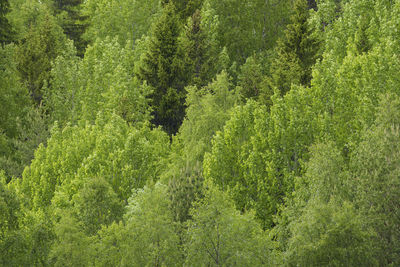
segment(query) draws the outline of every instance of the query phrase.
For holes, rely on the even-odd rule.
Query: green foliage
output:
[[[190,160],[190,162],[203,161],[204,152],[211,150],[210,142],[214,134],[219,130],[221,130],[226,121],[229,119],[231,109],[232,109],[237,101],[237,97],[232,89],[230,78],[225,71],[217,75],[216,79],[207,86],[199,90],[195,87],[187,87],[188,94],[186,100],[187,110],[186,117],[180,129],[179,137],[182,141],[185,150],[185,154]]]
[[[84,35],[85,39],[91,42],[93,42],[99,39],[104,40],[107,36],[113,39],[118,37],[118,42],[123,46],[125,46],[129,40],[132,47],[136,40],[139,39],[148,32],[152,23],[159,17],[161,8],[160,1],[158,0],[145,1],[129,0],[111,0],[89,0],[84,2],[82,7],[84,16],[88,18],[88,27]]]
[[[137,75],[142,81],[146,81],[154,90],[151,96],[152,100],[151,104],[153,109],[154,118],[153,123],[157,126],[161,125],[170,135],[175,134],[178,130],[184,116],[184,105],[185,91],[181,81],[183,81],[179,75],[179,64],[176,64],[176,58],[178,46],[179,27],[179,23],[173,3],[172,2],[164,6],[161,16],[153,26],[150,42],[147,50],[142,56],[137,69]]]
[[[27,249],[25,253],[26,261],[26,265],[43,266],[48,266],[48,256],[51,250],[52,241],[54,240],[55,234],[54,236],[53,226],[48,213],[41,210],[33,211],[25,209],[23,215],[21,215],[22,222],[22,226],[20,227],[24,229],[24,234],[27,240]],[[25,203],[27,199],[23,199]]]
[[[296,0],[294,3],[294,9],[293,14],[290,19],[290,24],[287,25],[284,38],[279,40],[276,49],[276,58],[272,61],[271,68],[271,81],[270,81],[272,88],[277,88],[280,92],[283,95],[290,90],[292,84],[307,86],[309,86],[311,81],[311,69],[315,62],[317,56],[318,44],[313,38],[308,25],[309,12],[307,2],[306,0]]]
[[[14,188],[6,184],[6,179],[3,171],[0,171],[0,247],[0,264],[3,266],[19,266],[27,263],[24,261],[26,260],[25,256],[27,244],[26,236],[20,226],[21,207],[21,202]]]
[[[280,204],[284,201],[285,195],[290,194],[294,187],[294,177],[301,174],[302,170],[300,162],[307,159],[308,153],[308,146],[312,144],[316,135],[319,131],[314,112],[306,103],[310,103],[312,98],[304,87],[294,89],[282,99],[277,96],[274,97],[274,102],[269,114],[265,107],[259,106],[252,101],[244,107],[238,107],[225,127],[224,132],[216,135],[213,142],[213,149],[205,161],[205,177],[211,179],[222,188],[231,192],[238,208],[242,210],[254,207],[257,216],[267,228],[273,226],[272,216],[276,213]]]
[[[20,107],[26,114],[21,118],[17,118],[17,135],[11,139],[7,139],[8,143],[3,146],[5,148],[11,148],[10,153],[4,153],[0,159],[0,164],[8,177],[21,177],[25,167],[30,164],[34,156],[34,152],[41,143],[46,144],[47,138],[49,137],[49,133],[47,123],[47,117],[41,108],[37,109],[34,107],[26,106],[28,107]]]
[[[59,223],[55,225],[55,232],[56,238],[54,243],[51,248],[51,251],[49,255],[49,263],[53,266],[89,266],[93,257],[94,252],[92,244],[92,239],[87,236],[82,231],[74,217],[69,214],[65,214]]]
[[[254,130],[255,121],[254,117],[265,112],[262,108],[257,106],[256,102],[249,101],[247,105],[243,107],[239,106],[235,108],[229,121],[225,124],[223,132],[218,132],[214,137],[212,144],[212,152],[205,157],[204,170],[205,178],[210,179],[223,190],[229,192],[236,206],[239,210],[244,211],[254,207],[254,203],[259,202],[258,193],[261,188],[258,183],[262,183],[262,181],[253,180],[254,176],[252,176],[246,166],[246,161],[250,156],[249,152],[253,149],[251,139],[255,134],[255,128]]]
[[[345,161],[342,155],[333,142],[329,142],[325,144],[319,144],[313,145],[310,149],[310,160],[304,164],[305,173],[301,177],[296,177],[294,181],[295,191],[287,198],[287,202],[280,215],[277,219],[278,225],[274,230],[281,247],[287,250],[288,241],[293,235],[293,228],[302,223],[298,218],[303,215],[304,210],[309,210],[313,212],[321,206],[317,204],[326,205],[333,209],[339,209],[343,201],[351,201],[351,185]]]
[[[0,44],[4,45],[5,44],[10,43],[13,39],[13,32],[10,24],[6,15],[8,14],[10,7],[9,1],[8,0],[4,0],[0,2]]]
[[[35,153],[35,158],[29,168],[25,169],[23,175],[22,188],[32,202],[32,206],[36,208],[48,206],[56,190],[62,185],[70,197],[76,193],[76,189],[71,182],[75,179],[82,179],[86,177],[102,177],[109,183],[117,194],[120,200],[127,200],[133,188],[140,188],[150,180],[156,179],[160,171],[160,161],[166,156],[169,142],[167,136],[157,129],[151,130],[146,126],[135,128],[129,126],[118,116],[107,117],[100,114],[95,124],[86,123],[79,126],[68,126],[61,130],[56,125],[53,129],[51,137],[48,141],[47,147],[40,146]]]
[[[287,266],[378,266],[373,257],[374,251],[373,243],[371,243],[371,234],[363,228],[363,218],[358,215],[352,205],[348,203],[340,205],[333,202],[328,204],[322,203],[310,203],[305,210],[302,216],[298,219],[298,223],[294,226],[292,239],[290,241],[285,262]]]
[[[167,191],[167,187],[159,183],[151,187],[146,187],[142,190],[137,190],[130,199],[125,218],[128,236],[126,240],[126,251],[122,260],[126,266],[167,266],[180,265],[182,257],[179,248],[179,239],[176,231],[176,227],[173,221],[173,214],[169,207]]]
[[[51,15],[49,10],[44,10],[36,19],[35,24],[30,24],[28,31],[21,41],[17,54],[18,66],[23,81],[26,85],[30,93],[33,100],[39,105],[42,99],[42,89],[44,82],[49,80],[52,61],[65,50],[68,42],[61,28],[56,22],[55,18]]]
[[[15,60],[16,56],[16,47],[13,45],[8,45],[0,48],[0,100],[2,104],[0,108],[0,129],[7,137],[14,137],[18,135],[17,126],[17,120],[25,116],[26,108],[30,103],[29,102],[28,94],[27,90],[20,81]]]
[[[7,45],[0,48],[0,100],[2,104],[0,108],[0,167],[5,171],[7,176],[20,176],[24,167],[28,164],[33,154],[33,151],[36,146],[34,141],[35,135],[31,135],[31,130],[36,121],[37,116],[31,116],[36,111],[31,108],[28,91],[24,85],[20,81],[16,63],[16,47],[13,45]],[[44,130],[37,129],[37,132],[43,132]],[[40,128],[45,128],[42,123]]]
[[[176,221],[183,222],[189,218],[189,210],[192,205],[193,201],[202,196],[203,174],[203,170],[202,166],[204,153],[211,150],[211,140],[213,135],[222,128],[228,118],[237,98],[234,94],[230,80],[226,72],[222,72],[213,82],[200,90],[193,86],[187,88],[188,92],[186,101],[187,109],[186,117],[181,127],[178,135],[173,140],[172,152],[169,157],[168,168],[162,173],[162,180],[168,184],[170,198],[172,207]]]
[[[107,181],[102,178],[88,178],[83,181],[83,185],[81,185],[79,190],[73,197],[74,206],[77,211],[77,216],[82,223],[84,228],[88,234],[95,234],[100,229],[101,225],[108,225],[115,221],[119,221],[122,216],[122,203],[118,198],[111,186]]]
[[[96,242],[95,246],[96,252],[94,261],[96,266],[105,266],[103,267],[112,266],[126,266],[123,260],[124,254],[128,247],[124,245],[127,241],[127,235],[129,234],[124,224],[121,222],[118,224],[114,223],[107,227],[102,228],[98,233]],[[129,256],[127,254],[127,259]]]
[[[191,16],[195,13],[196,10],[200,9],[203,2],[203,0],[161,0],[162,5],[166,5],[172,1],[176,8],[180,18],[185,19]]]
[[[218,22],[215,29],[216,38],[219,44],[220,48],[227,47],[229,57],[233,62],[237,62],[239,65],[244,63],[246,59],[254,53],[272,48],[275,42],[280,35],[287,22],[290,13],[291,1],[287,1],[237,0],[205,0],[203,6],[203,13],[213,13],[217,18]]]
[[[170,199],[170,208],[174,216],[175,221],[182,223],[186,221],[190,218],[189,212],[192,207],[194,201],[202,197],[203,181],[204,180],[201,167],[199,164],[192,166],[188,162],[185,167],[180,169],[180,173],[174,175],[174,177],[170,178],[168,186],[168,192]]]
[[[24,39],[27,35],[29,31],[30,27],[37,25],[41,19],[39,18],[46,14],[52,14],[51,7],[51,0],[35,1],[37,0],[9,0],[10,6],[10,11],[7,16],[8,19],[15,34],[14,37],[15,42],[18,42]]]
[[[146,98],[152,90],[145,84],[142,85],[136,78],[132,78],[130,67],[130,62],[132,54],[129,48],[129,44],[124,49],[119,45],[117,41],[106,38],[106,40],[96,42],[93,46],[89,46],[82,61],[71,53],[66,54],[56,59],[51,74],[50,85],[46,88],[45,95],[45,103],[46,107],[50,113],[53,121],[57,120],[62,126],[67,122],[75,122],[81,119],[94,121],[98,112],[101,111],[108,114],[116,113],[132,124],[146,122],[150,117],[150,112]]]
[[[197,9],[189,19],[178,41],[178,45],[177,60],[182,60],[184,65],[180,70],[184,72],[179,75],[186,76],[185,80],[188,85],[195,85],[199,87],[204,86],[210,81],[210,74],[212,67],[209,66],[212,65],[210,54],[210,45],[202,21],[202,16],[200,11]]]
[[[398,171],[400,158],[398,141],[400,136],[399,128],[400,124],[400,100],[398,96],[392,94],[388,94],[381,98],[377,119],[372,127],[364,131],[362,135],[362,141],[355,151],[351,161],[351,166],[353,171],[355,191],[358,203],[362,212],[366,218],[365,224],[373,228],[376,232],[377,236],[374,250],[379,253],[378,260],[380,265],[397,265],[400,263],[399,252],[400,248],[399,237],[400,236],[399,227],[400,222],[397,204],[400,198],[399,192],[400,182],[398,178]]]
[[[256,99],[261,98],[267,100],[267,101],[264,101],[268,106],[268,99],[272,96],[272,92],[267,92],[266,89],[265,79],[261,65],[258,61],[256,55],[254,55],[248,58],[247,58],[245,63],[241,66],[240,73],[238,77],[238,90],[241,97],[244,101],[250,98]]]
[[[85,22],[85,18],[82,14],[81,7],[84,1],[82,0],[54,0],[53,3],[54,12],[60,25],[63,29],[65,34],[72,40],[74,41],[74,44],[77,49],[77,54],[82,57],[84,54],[86,46],[86,42],[82,38],[83,33],[84,33],[87,26]]]
[[[272,243],[254,220],[251,214],[240,214],[235,208],[233,203],[226,194],[220,191],[211,185],[205,195],[204,199],[196,204],[191,213],[193,219],[189,221],[187,239],[185,243],[186,259],[185,266],[263,266],[273,264],[274,260],[270,251],[272,247]]]
[[[10,42],[3,29],[12,29],[14,44],[2,45],[0,49],[0,259],[0,265],[19,266],[394,266],[400,265],[399,174],[400,101],[399,97],[400,1],[296,0],[291,1],[237,0],[148,0],[95,0],[9,0],[0,2],[0,43]],[[83,38],[91,44],[83,54]],[[76,48],[63,32],[75,41]],[[29,92],[36,102],[29,101]]]

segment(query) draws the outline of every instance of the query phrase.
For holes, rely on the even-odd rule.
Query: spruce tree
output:
[[[189,20],[183,31],[183,33],[179,41],[177,64],[183,64],[185,68],[180,68],[182,77],[184,77],[186,85],[195,85],[199,88],[206,85],[211,81],[210,74],[210,64],[209,45],[207,42],[207,36],[201,24],[202,19],[200,11],[196,10]]]
[[[23,81],[27,86],[34,101],[38,104],[42,101],[42,88],[45,82],[50,79],[51,64],[54,59],[64,51],[67,44],[67,40],[64,35],[60,26],[58,26],[53,16],[47,10],[37,18],[36,25],[32,24],[21,42],[17,52],[18,64],[18,69],[21,75]]]
[[[158,126],[162,126],[170,135],[175,134],[179,128],[184,116],[184,106],[185,92],[181,82],[180,71],[176,60],[178,44],[179,28],[179,22],[176,14],[174,4],[171,2],[164,6],[163,14],[153,27],[150,43],[148,49],[142,57],[140,64],[137,71],[137,75],[142,81],[146,81],[155,90],[152,94],[153,119],[153,123]]]
[[[85,22],[86,18],[82,15],[80,10],[83,0],[54,0],[54,11],[56,15],[59,20],[64,32],[69,38],[73,40],[75,45],[77,49],[77,54],[82,57],[83,57],[87,43],[82,39],[82,35],[85,31],[87,26]]]
[[[313,39],[307,23],[309,15],[309,12],[307,0],[296,0],[294,4],[294,9],[293,14],[291,17],[291,22],[287,27],[285,31],[285,37],[279,40],[276,49],[276,57],[271,64],[271,75],[270,84],[272,88],[278,88],[282,95],[283,95],[290,90],[291,84],[295,84],[307,86],[310,85],[311,77],[311,69],[316,60],[318,45],[317,41]]]
[[[189,17],[192,16],[197,9],[200,9],[203,2],[203,0],[162,0],[162,4],[165,5],[171,3],[172,1],[176,8],[176,12],[179,16],[180,18],[184,20]]]
[[[8,0],[0,0],[0,44],[2,44],[3,45],[12,41],[12,33],[11,26],[6,16],[9,11],[10,6]]]
[[[238,90],[241,98],[244,101],[250,98],[257,98],[264,93],[263,88],[264,75],[262,71],[262,67],[256,55],[253,55],[246,60],[245,64],[242,65],[240,71],[242,72],[238,76]]]

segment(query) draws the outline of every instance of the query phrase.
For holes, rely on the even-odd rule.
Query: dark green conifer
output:
[[[164,7],[163,13],[160,18],[153,27],[152,34],[149,46],[142,59],[136,75],[142,80],[146,82],[155,89],[152,95],[152,104],[154,117],[153,122],[156,126],[160,125],[171,135],[176,133],[184,117],[184,106],[185,92],[181,82],[182,78],[178,73],[182,73],[179,69],[180,67],[176,60],[178,44],[179,28],[179,24],[174,5],[171,2]]]
[[[6,16],[9,11],[10,6],[8,0],[0,0],[0,44],[5,45],[3,44],[10,43],[12,40],[12,31],[11,26]]]
[[[202,188],[204,179],[202,175],[202,169],[198,161],[193,167],[188,164],[183,168],[182,168],[180,173],[174,177],[173,176],[169,182],[168,189],[170,200],[170,207],[174,215],[174,219],[178,222],[182,223],[187,221],[190,217],[189,212],[192,207],[193,202],[202,196]]]
[[[203,29],[201,23],[201,14],[199,10],[196,10],[189,20],[184,30],[179,42],[177,62],[178,61],[185,66],[180,68],[182,77],[185,77],[185,85],[195,85],[199,88],[208,84],[211,80],[210,69],[210,58],[208,50],[209,46],[207,43],[205,31]]]
[[[86,18],[82,15],[80,10],[83,0],[54,0],[54,11],[57,17],[60,21],[60,24],[63,29],[65,34],[72,40],[73,40],[79,56],[83,57],[87,43],[86,41],[82,39],[82,34],[85,32],[87,25],[85,22]]]
[[[162,5],[166,5],[171,2],[173,2],[173,3],[176,8],[176,12],[179,16],[180,18],[184,20],[189,17],[192,16],[197,9],[200,9],[203,2],[203,0],[162,0]]]
[[[28,88],[33,99],[38,105],[42,99],[42,94],[41,90],[45,81],[48,81],[50,77],[51,63],[65,48],[67,45],[67,41],[61,29],[57,24],[53,16],[48,11],[39,17],[36,25],[32,24],[29,29],[29,30],[18,48],[17,56],[18,62],[18,69],[24,82]]]
[[[294,4],[294,9],[293,14],[291,17],[291,22],[287,27],[285,31],[285,37],[279,40],[276,49],[276,57],[271,64],[271,76],[270,83],[271,87],[278,89],[281,93],[283,95],[290,90],[292,84],[308,86],[311,80],[311,69],[316,60],[318,45],[317,41],[312,38],[307,22],[309,15],[309,10],[307,0],[296,0]]]

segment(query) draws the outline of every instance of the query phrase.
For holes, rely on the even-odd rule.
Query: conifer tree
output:
[[[184,87],[180,84],[180,80],[178,68],[176,61],[179,31],[179,22],[176,14],[174,5],[170,1],[164,8],[162,16],[153,27],[152,36],[147,52],[141,58],[141,64],[137,72],[138,77],[143,81],[147,81],[147,83],[155,89],[152,95],[152,104],[154,117],[153,122],[156,126],[161,125],[170,135],[176,133],[184,117],[184,102],[185,94]]]
[[[71,39],[73,40],[75,45],[77,49],[77,54],[82,57],[84,53],[87,43],[82,39],[82,34],[84,33],[87,26],[85,22],[85,17],[81,13],[80,9],[82,4],[83,4],[83,0],[54,0],[54,5],[55,13],[60,22],[65,34]]]
[[[180,18],[184,20],[190,16],[192,16],[197,9],[200,9],[202,4],[203,0],[162,0],[162,5],[167,5],[168,3],[173,2],[176,8],[176,11]]]
[[[191,218],[189,212],[192,207],[193,202],[202,196],[203,179],[201,166],[197,165],[191,166],[188,163],[181,171],[178,175],[170,179],[168,187],[168,191],[170,200],[170,208],[174,216],[175,221],[183,223]]]
[[[263,90],[262,85],[263,87],[264,76],[262,72],[262,67],[255,55],[250,57],[246,61],[246,63],[241,66],[241,72],[238,77],[238,90],[243,101],[249,98],[258,98]]]
[[[10,6],[8,0],[1,0],[0,3],[0,44],[3,44],[11,42],[12,38],[12,33],[11,26],[6,16],[9,11]]]
[[[189,20],[183,31],[181,38],[179,40],[179,44],[177,61],[182,60],[180,64],[184,64],[184,68],[179,69],[183,72],[181,74],[185,79],[186,85],[195,85],[199,87],[205,86],[210,80],[210,66],[209,46],[206,34],[201,23],[202,19],[200,10],[196,10]]]
[[[33,99],[38,105],[42,99],[42,94],[41,90],[45,81],[48,81],[50,77],[51,64],[54,59],[64,51],[67,43],[65,36],[62,31],[61,27],[57,25],[55,19],[48,10],[45,10],[37,19],[36,25],[32,24],[23,40],[22,40],[17,53],[18,63],[18,69],[24,82],[28,88]]]
[[[316,60],[318,45],[316,41],[311,36],[307,22],[309,15],[308,5],[306,0],[296,0],[294,4],[294,11],[291,17],[291,22],[287,27],[285,31],[285,37],[279,40],[276,50],[276,57],[271,64],[271,78],[270,83],[271,87],[279,89],[282,95],[291,89],[291,84],[294,84],[309,86],[311,79],[311,69]]]

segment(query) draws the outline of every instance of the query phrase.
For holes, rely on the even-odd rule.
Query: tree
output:
[[[49,10],[45,10],[44,13],[39,15],[36,24],[31,24],[27,33],[24,37],[18,49],[18,69],[24,82],[29,90],[32,98],[38,106],[42,100],[42,89],[44,82],[49,80],[52,61],[65,50],[67,41],[60,26],[57,25],[55,18],[51,15]]]
[[[177,42],[179,34],[179,24],[173,3],[172,2],[164,6],[163,13],[153,28],[150,43],[147,52],[143,55],[139,64],[137,75],[143,81],[147,81],[147,83],[155,89],[152,95],[152,103],[154,117],[153,124],[163,126],[167,133],[171,135],[176,133],[184,117],[184,104],[185,92],[184,87],[180,86],[180,78],[177,72],[177,67],[174,63],[177,51]]]
[[[257,59],[256,55],[254,55],[248,58],[247,57],[245,64],[242,65],[240,69],[240,73],[238,77],[238,90],[243,101],[245,101],[250,98],[258,99],[261,95],[265,95],[265,98],[273,96],[271,92],[269,95],[264,90],[265,86],[264,82],[265,78],[262,69],[261,65]]]
[[[0,218],[0,264],[4,266],[13,266],[24,265],[28,263],[26,255],[28,246],[27,237],[21,227],[20,221],[23,214],[22,210],[20,197],[14,188],[6,183],[6,178],[3,171],[0,171],[0,213],[2,214]]]
[[[0,108],[0,169],[3,169],[8,177],[20,174],[22,166],[19,162],[20,157],[16,151],[19,147],[17,143],[21,134],[25,134],[24,129],[22,129],[21,124],[28,124],[27,115],[31,105],[27,88],[22,84],[19,75],[15,58],[16,58],[16,47],[13,45],[8,45],[0,47],[0,100],[2,104]]]
[[[308,149],[318,134],[318,121],[314,111],[307,103],[312,102],[312,97],[306,88],[296,87],[283,98],[275,95],[269,113],[267,107],[258,105],[253,100],[243,107],[237,107],[230,120],[226,124],[223,132],[217,133],[213,140],[211,153],[206,155],[204,166],[205,179],[210,178],[221,188],[230,192],[239,210],[255,209],[257,218],[262,222],[264,228],[270,228],[274,226],[273,217],[277,214],[279,206],[285,202],[285,196],[291,196],[294,186],[294,178],[303,172],[301,162],[308,159]]]
[[[167,167],[161,176],[161,180],[168,185],[168,190],[171,201],[171,209],[174,213],[175,219],[179,222],[184,222],[190,217],[189,210],[196,199],[202,196],[203,178],[203,158],[205,153],[210,151],[211,147],[210,143],[214,134],[223,127],[225,121],[229,119],[230,111],[233,107],[236,101],[236,97],[232,89],[232,85],[226,72],[222,72],[213,82],[200,90],[194,86],[187,87],[188,93],[186,101],[187,109],[186,117],[177,135],[173,140],[172,147]]]
[[[289,244],[289,248],[285,256],[285,266],[379,266],[374,258],[375,251],[371,239],[373,235],[369,230],[364,228],[363,222],[364,218],[360,216],[350,203],[345,203],[341,205],[336,203],[320,203],[310,202],[303,214],[293,226],[293,236]]]
[[[6,16],[7,15],[9,11],[10,5],[8,0],[2,0],[0,3],[0,44],[3,45],[9,43],[13,40],[13,33],[12,28]]]
[[[255,134],[255,116],[264,112],[255,110],[259,107],[254,101],[249,101],[245,106],[239,106],[235,107],[230,118],[225,125],[223,131],[217,132],[212,141],[212,148],[211,153],[206,154],[204,162],[204,172],[205,178],[212,181],[222,190],[227,192],[234,201],[237,209],[243,212],[254,208],[254,204],[260,201],[257,194],[261,191],[258,184],[262,181],[253,180],[254,176],[252,176],[246,167],[245,163],[252,149],[251,139]]]
[[[85,235],[79,224],[74,218],[74,217],[67,213],[62,218],[55,226],[55,230],[56,238],[54,243],[51,248],[51,251],[49,255],[49,263],[53,266],[88,266],[93,260],[93,256],[94,252],[91,238]]]
[[[170,178],[168,186],[168,192],[170,200],[170,208],[174,216],[175,221],[182,223],[186,222],[190,217],[189,211],[192,207],[192,204],[198,199],[202,197],[203,181],[202,169],[200,165],[191,166],[189,162],[188,162],[186,167],[180,169],[180,173]]]
[[[29,165],[34,157],[34,152],[40,144],[46,144],[47,139],[49,136],[48,122],[47,117],[42,108],[38,108],[28,105],[29,106],[21,107],[21,111],[26,114],[22,117],[16,117],[17,134],[12,138],[7,138],[7,145],[4,145],[3,148],[10,148],[9,152],[3,154],[0,158],[0,165],[6,173],[9,178],[14,177],[21,177],[25,167]],[[29,98],[28,93],[25,98]],[[26,102],[30,104],[30,101]]]
[[[72,50],[59,57],[55,60],[51,74],[51,78],[48,86],[44,88],[44,104],[53,122],[57,120],[60,126],[64,125],[68,122],[75,123],[82,119],[90,121],[95,121],[97,113],[101,111],[108,114],[116,113],[128,122],[132,124],[140,124],[150,120],[150,108],[146,97],[150,94],[151,90],[146,84],[142,84],[136,78],[132,78],[132,74],[130,68],[130,63],[132,51],[127,43],[126,47],[121,47],[115,39],[106,38],[105,40],[97,41],[92,45],[87,48],[84,59],[82,60],[75,56]]]
[[[185,245],[186,257],[185,265],[190,266],[262,266],[274,264],[274,260],[270,251],[272,247],[272,243],[253,218],[251,214],[240,214],[234,207],[233,203],[226,194],[220,191],[211,185],[209,185],[209,189],[206,191],[204,199],[196,203],[195,207],[191,210],[192,219],[189,223]]]
[[[108,225],[115,221],[117,222],[122,218],[123,206],[121,202],[109,183],[103,178],[88,178],[82,181],[83,185],[81,185],[79,191],[73,196],[74,208],[77,214],[77,218],[82,222],[82,227],[88,235],[93,235],[100,229],[102,225]]]
[[[3,103],[0,108],[0,131],[10,138],[18,136],[18,119],[25,117],[26,110],[30,103],[27,89],[23,85],[20,80],[15,59],[16,55],[15,54],[16,47],[13,45],[9,45],[0,48],[0,67],[1,65],[0,74],[0,101]]]
[[[48,259],[55,236],[53,222],[49,219],[51,215],[47,211],[41,210],[31,211],[27,206],[25,195],[23,195],[24,205],[25,207],[24,212],[21,218],[23,218],[22,222],[22,226],[24,230],[24,234],[26,237],[28,242],[27,250],[25,254],[27,263],[32,265],[39,266],[48,266]],[[21,189],[17,186],[18,190]]]
[[[121,46],[125,46],[129,40],[131,48],[135,45],[135,41],[139,39],[144,35],[147,34],[153,22],[160,17],[162,8],[159,0],[138,1],[136,0],[89,0],[84,2],[82,8],[82,13],[87,19],[88,25],[83,36],[83,38],[93,44],[98,39],[103,40],[107,37],[112,38],[110,39],[118,38],[118,42]]]
[[[92,177],[103,177],[110,185],[120,200],[126,202],[134,188],[141,188],[148,182],[157,178],[161,169],[162,159],[166,157],[169,141],[167,135],[158,129],[151,130],[148,125],[141,126],[137,128],[130,126],[121,118],[116,115],[99,115],[95,123],[84,122],[74,126],[68,125],[61,130],[56,124],[53,128],[46,147],[42,145],[35,151],[35,158],[30,166],[23,173],[21,184],[21,189],[30,201],[29,206],[35,210],[44,208],[50,205],[56,191],[62,191],[67,193],[68,198],[72,198],[79,188],[78,186],[71,187],[77,181]]]
[[[388,93],[382,97],[378,108],[377,117],[374,124],[370,129],[366,128],[362,133],[362,141],[352,155],[350,163],[353,174],[356,202],[360,206],[360,210],[365,217],[364,225],[373,228],[377,234],[376,238],[373,243],[377,254],[377,258],[379,265],[398,265],[400,262],[399,252],[400,248],[399,238],[400,234],[399,227],[400,223],[398,210],[400,181],[398,177],[400,156],[398,142],[400,135],[400,119],[399,115],[400,107],[400,101],[399,96]]]
[[[136,191],[130,199],[125,217],[126,225],[130,237],[126,239],[125,252],[124,256],[122,260],[126,265],[133,266],[163,266],[180,265],[181,261],[181,254],[178,248],[179,240],[174,223],[172,212],[169,208],[169,204],[166,186],[158,183],[151,187],[144,187],[144,189]]]
[[[94,245],[96,252],[94,261],[96,266],[124,266],[125,249],[127,249],[126,245],[127,241],[127,236],[129,236],[129,233],[123,222],[118,223],[113,223],[110,225],[99,230],[97,234],[98,239]],[[129,255],[126,256],[129,260]]]
[[[186,101],[187,109],[187,113],[186,118],[181,127],[179,136],[183,143],[186,155],[191,159],[190,162],[203,161],[204,153],[211,150],[210,142],[213,136],[217,131],[221,130],[226,121],[229,119],[231,109],[232,109],[237,101],[237,97],[232,87],[229,75],[223,70],[211,83],[199,90],[195,87],[187,87],[188,93]]]
[[[189,19],[178,41],[177,60],[183,61],[184,68],[180,68],[183,73],[179,74],[186,77],[183,85],[195,85],[199,87],[205,86],[210,80],[210,71],[211,67],[209,66],[210,62],[210,47],[202,22],[201,12],[197,9]]]
[[[274,230],[277,234],[277,239],[280,243],[281,249],[285,251],[283,258],[286,266],[352,266],[356,265],[371,266],[377,266],[376,262],[373,241],[375,233],[371,228],[365,225],[366,217],[359,212],[356,205],[352,203],[354,186],[352,186],[346,162],[343,156],[332,141],[325,144],[318,144],[311,147],[311,159],[305,164],[305,173],[295,180],[295,189],[278,219],[279,224]]]
[[[309,11],[306,0],[296,0],[294,4],[294,10],[292,15],[285,31],[285,38],[279,40],[276,50],[276,56],[271,65],[271,86],[278,89],[282,95],[283,95],[290,90],[292,84],[307,86],[309,86],[311,81],[311,69],[317,59],[318,44],[312,36],[308,25]]]
[[[84,1],[80,0],[54,0],[53,4],[56,16],[67,37],[74,41],[78,56],[83,57],[87,43],[83,40],[82,36],[87,26],[85,22],[86,18],[82,14],[81,7]]]
[[[291,8],[291,1],[240,0],[206,0],[203,4],[203,13],[210,13],[217,16],[216,37],[220,49],[226,47],[230,60],[240,65],[244,63],[246,59],[253,54],[273,48],[276,41],[281,35],[284,28],[288,20]]]
[[[162,4],[165,5],[171,2],[173,2],[177,10],[177,14],[179,14],[179,17],[184,20],[189,17],[192,16],[195,11],[201,8],[201,7],[203,0],[161,0]]]

